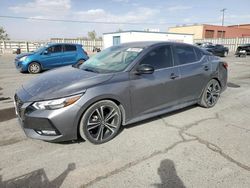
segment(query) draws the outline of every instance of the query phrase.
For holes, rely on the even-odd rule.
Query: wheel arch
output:
[[[214,75],[214,76],[211,77],[206,84],[203,89],[202,89],[198,99],[200,99],[201,98],[203,93],[206,88],[207,84],[212,80],[214,79],[214,80],[218,81],[218,82],[220,86],[221,87],[222,87],[221,82],[218,77]]]
[[[110,97],[95,98],[90,101],[84,108],[85,109],[80,110],[80,111],[77,118],[76,124],[77,134],[77,138],[80,138],[80,135],[79,128],[82,116],[86,111],[88,109],[94,104],[101,101],[108,100],[109,100],[115,103],[119,108],[121,112],[122,118],[121,116],[122,120],[122,126],[125,125],[126,116],[126,112],[123,104],[118,98],[111,96],[113,97],[108,96]]]
[[[213,79],[217,81],[218,81],[218,82],[220,86],[221,87],[222,87],[221,82],[218,77],[212,77],[211,80]]]
[[[38,63],[40,65],[41,69],[42,70],[43,70],[43,66],[41,62],[37,60],[34,60],[30,61],[27,65],[27,69],[31,63]]]

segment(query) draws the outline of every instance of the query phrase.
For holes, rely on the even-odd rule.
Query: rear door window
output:
[[[74,45],[65,45],[65,52],[76,51],[76,46]]]
[[[176,57],[179,63],[179,65],[182,65],[194,62],[198,61],[197,60],[196,55],[193,47],[192,46],[184,45],[177,45],[179,46],[175,46],[175,51]]]

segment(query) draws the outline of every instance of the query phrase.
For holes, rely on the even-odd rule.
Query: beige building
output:
[[[170,27],[168,30],[168,32],[179,33],[184,33],[193,34],[194,39],[202,39],[203,35],[203,25],[193,25],[189,26],[184,26]]]
[[[192,34],[194,35],[194,39],[215,38],[229,38],[246,37],[250,37],[250,31],[249,24],[240,25],[224,26],[210,25],[206,24],[202,24],[200,25],[187,25],[174,27],[170,27],[168,30],[168,32],[175,33],[181,33]]]

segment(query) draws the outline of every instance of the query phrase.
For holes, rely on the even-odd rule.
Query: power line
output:
[[[114,25],[118,25],[122,24],[127,25],[181,25],[181,23],[165,22],[158,23],[154,22],[155,23],[149,22],[111,22],[97,21],[75,20],[56,19],[40,18],[28,17],[16,16],[0,15],[0,18],[14,19],[31,20],[43,21],[58,22],[74,23],[91,24],[101,24]],[[217,22],[204,22],[207,23],[219,23]],[[195,23],[198,24],[204,24],[202,23]]]

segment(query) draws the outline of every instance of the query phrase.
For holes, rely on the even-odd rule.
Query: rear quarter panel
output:
[[[210,60],[213,72],[214,72],[213,74],[213,78],[215,78],[219,80],[221,87],[221,88],[223,92],[226,88],[227,87],[228,73],[227,69],[225,68],[223,64],[226,62],[220,59],[221,58],[211,56],[210,59],[212,60]]]

